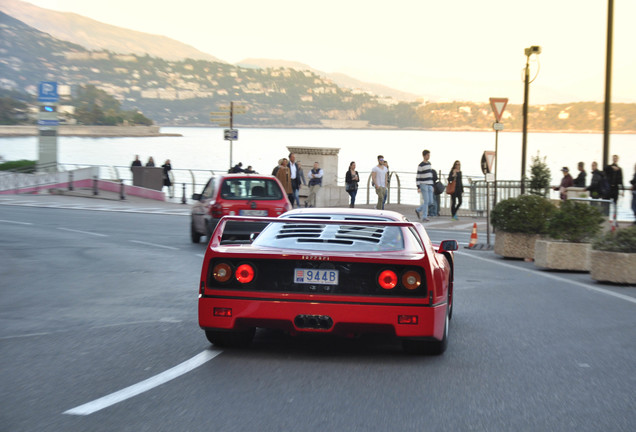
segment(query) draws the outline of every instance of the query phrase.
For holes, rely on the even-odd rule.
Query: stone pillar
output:
[[[314,162],[318,162],[323,171],[323,177],[322,186],[317,195],[316,202],[316,207],[348,207],[349,197],[343,186],[338,186],[338,158],[339,148],[307,147],[296,147],[288,146],[288,152],[296,154],[296,162],[300,161],[305,177],[308,183],[310,171],[313,167]],[[301,206],[304,202],[304,197],[308,196],[308,187],[302,184],[300,189],[301,201]]]

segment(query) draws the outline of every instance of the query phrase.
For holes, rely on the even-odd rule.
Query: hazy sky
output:
[[[301,0],[182,0],[175,2],[151,0],[27,0],[40,7],[75,13],[107,23],[135,30],[171,37],[228,62],[235,63],[250,57],[297,61],[326,72],[340,72],[364,81],[375,82],[420,95],[452,100],[486,100],[490,97],[508,97],[511,103],[523,103],[522,71],[526,60],[523,49],[535,44],[542,47],[539,74],[531,86],[530,103],[582,101],[603,101],[604,93],[607,20],[607,0],[327,0],[310,2]],[[636,0],[615,0],[612,102],[636,102]]]

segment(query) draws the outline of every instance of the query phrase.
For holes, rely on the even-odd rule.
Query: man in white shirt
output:
[[[378,197],[378,200],[376,205],[376,209],[384,209],[384,199],[386,195],[387,191],[386,184],[386,177],[388,170],[384,163],[384,158],[381,154],[377,156],[378,161],[378,165],[374,166],[371,173],[372,179],[372,184],[375,188],[376,193]]]

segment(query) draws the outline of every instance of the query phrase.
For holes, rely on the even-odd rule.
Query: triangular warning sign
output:
[[[490,104],[493,112],[495,116],[496,122],[500,122],[501,118],[502,115],[505,109],[508,102],[508,98],[490,98]]]

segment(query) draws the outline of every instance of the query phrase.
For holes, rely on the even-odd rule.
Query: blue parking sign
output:
[[[57,82],[50,82],[44,81],[39,83],[38,90],[38,102],[58,102],[59,99]]]

